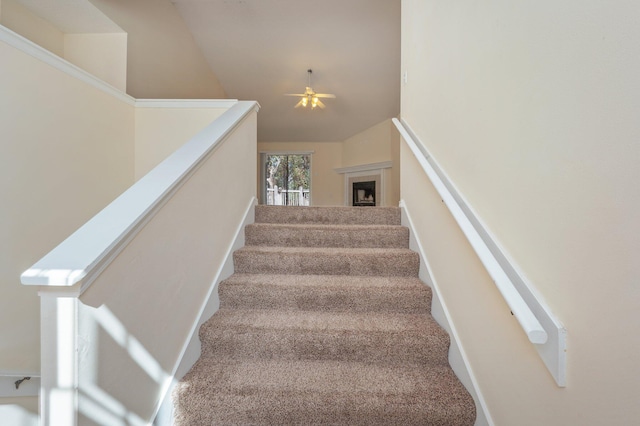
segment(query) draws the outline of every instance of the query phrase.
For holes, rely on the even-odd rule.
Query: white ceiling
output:
[[[258,137],[259,141],[341,141],[384,120],[398,115],[400,107],[400,0],[172,0],[229,97],[260,102]],[[294,109],[297,99],[283,96],[284,93],[302,93],[307,83],[307,69],[312,69],[312,86],[316,92],[333,93],[338,98],[325,100],[326,110]]]
[[[183,18],[229,98],[256,100],[262,105],[258,117],[258,141],[341,141],[385,120],[400,115],[400,0],[170,0]],[[120,28],[108,19],[87,0],[16,0],[68,33],[122,32]],[[334,93],[337,99],[325,99],[326,109],[293,108],[298,99],[282,95],[286,93],[302,93],[307,83],[307,69],[312,69],[312,86],[317,93]]]

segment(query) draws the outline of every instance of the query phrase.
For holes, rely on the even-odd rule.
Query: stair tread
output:
[[[414,289],[419,291],[430,292],[430,288],[423,283],[418,277],[361,276],[332,276],[329,281],[325,275],[269,274],[235,273],[222,282],[228,285],[251,285],[264,286],[287,287],[293,286],[300,287],[349,288],[368,289],[381,288],[406,289]]]
[[[253,246],[246,246],[234,252],[235,272],[250,273],[313,275],[402,276],[418,276],[419,264],[419,256],[414,252],[406,248],[352,248]]]
[[[393,277],[324,275],[242,274],[236,273],[221,283],[218,290],[222,307],[234,308],[299,310],[304,311],[355,312],[389,312],[422,313],[430,312],[431,300],[431,289],[415,277]]]
[[[447,334],[442,329],[428,313],[418,314],[386,313],[342,313],[315,311],[279,311],[244,309],[227,309],[221,308],[215,316],[205,323],[202,327],[230,327],[264,329],[330,332],[348,331],[353,332],[409,333],[418,332],[426,332],[443,336]]]
[[[364,223],[387,224],[400,225],[400,209],[397,207],[347,207],[343,206],[329,207],[322,207],[318,206],[312,207],[273,206],[257,205],[255,211],[255,223],[349,223],[360,224]]]
[[[438,385],[432,379],[437,376],[453,379],[455,376],[449,366],[422,366],[418,369],[414,366],[370,364],[325,360],[321,361],[243,360],[232,360],[214,359],[205,357],[196,362],[193,369],[216,370],[219,376],[210,385],[219,382],[219,387],[249,385],[275,388],[280,387],[287,391],[310,391],[380,393],[390,392],[406,395],[420,392]],[[189,371],[183,380],[188,383],[195,374]],[[457,379],[445,384],[454,389],[458,383]]]
[[[382,256],[405,255],[409,254],[416,255],[416,253],[408,248],[366,248],[358,247],[352,248],[330,247],[293,247],[271,246],[245,246],[235,251],[235,253],[242,252],[282,253],[287,254],[305,255],[319,253],[317,254],[338,255],[348,254],[351,255],[373,255]]]
[[[472,425],[475,418],[475,405],[448,366],[425,366],[421,368],[331,361],[280,361],[276,360],[240,361],[201,358],[193,369],[207,371],[207,381],[203,380],[192,372],[187,374],[176,391],[178,399],[183,392],[196,392],[201,388],[217,390],[206,400],[190,400],[190,411],[198,416],[197,420],[212,423],[229,421],[256,424],[284,423],[295,424],[396,424],[459,425]]]
[[[370,229],[392,231],[408,229],[402,225],[386,224],[342,224],[338,223],[334,224],[326,223],[312,223],[308,224],[298,223],[261,223],[257,222],[252,224],[247,225],[247,227],[259,228],[288,229],[307,229],[330,230],[338,230],[342,229],[347,230],[365,230]]]
[[[326,359],[391,364],[446,364],[449,345],[449,335],[427,314],[397,314],[393,315],[313,312],[294,312],[230,309],[222,309],[200,328],[203,357],[259,359],[318,360]]]
[[[304,225],[300,224],[272,224],[258,223],[249,225],[245,229],[245,237],[247,246],[283,246],[308,247],[312,246],[319,247],[388,247],[409,248],[409,233],[406,227],[395,225],[347,225],[337,224],[333,225],[319,224]]]

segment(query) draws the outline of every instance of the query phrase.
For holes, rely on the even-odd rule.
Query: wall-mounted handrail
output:
[[[520,294],[495,257],[440,177],[428,161],[429,155],[422,152],[412,136],[398,119],[394,118],[393,122],[429,178],[445,204],[448,208],[499,290],[510,309],[531,342],[535,344],[543,344],[547,342],[548,337],[547,333],[530,308]]]
[[[260,107],[253,101],[238,101],[203,131],[180,148],[172,155],[142,178],[30,268],[21,275],[21,284],[41,286],[41,290],[51,287],[56,287],[55,291],[78,295],[82,294],[97,277],[167,201],[198,168],[202,163],[225,139],[248,114]]]

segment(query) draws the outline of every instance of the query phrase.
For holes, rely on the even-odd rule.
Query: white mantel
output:
[[[343,174],[349,174],[354,173],[365,172],[369,171],[374,172],[382,171],[383,169],[387,169],[392,167],[392,161],[385,161],[387,162],[372,163],[333,169],[338,173]]]

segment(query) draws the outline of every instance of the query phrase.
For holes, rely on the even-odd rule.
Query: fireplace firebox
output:
[[[353,182],[352,186],[353,201],[352,206],[376,206],[376,181],[366,181],[364,182]]]

